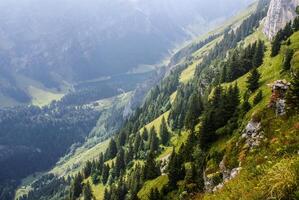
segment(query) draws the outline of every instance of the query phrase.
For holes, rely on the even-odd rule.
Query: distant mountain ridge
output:
[[[0,80],[1,84],[0,91],[0,96],[8,97],[19,102],[29,103],[31,97],[27,90],[32,81],[36,81],[46,88],[63,89],[71,84],[81,81],[118,74],[125,73],[143,64],[154,65],[169,54],[169,50],[183,41],[206,30],[214,24],[232,15],[241,8],[248,4],[252,0],[245,0],[235,5],[236,0],[214,0],[207,3],[189,0],[182,4],[179,0],[149,1],[141,0],[137,1],[121,0],[110,1],[106,0],[98,1],[94,0],[82,1],[59,0],[49,1],[26,0],[20,1],[13,0],[0,2],[0,58]],[[21,80],[24,77],[29,80],[30,84]],[[212,6],[214,9],[205,9]]]

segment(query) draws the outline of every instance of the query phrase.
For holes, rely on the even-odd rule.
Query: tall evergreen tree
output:
[[[83,200],[92,200],[93,198],[93,196],[90,184],[88,181],[85,185],[84,183],[83,192]]]
[[[120,149],[117,155],[114,169],[115,171],[115,177],[119,177],[121,172],[121,171],[125,169],[125,165],[124,154],[125,154],[123,148],[120,148]]]
[[[286,99],[287,105],[288,112],[289,111],[299,111],[299,72],[294,72],[293,75],[292,82],[291,80],[291,85],[287,93]]]
[[[293,57],[294,53],[294,52],[293,50],[288,48],[285,53],[283,64],[283,67],[282,67],[284,71],[288,71],[291,67],[291,61]]]
[[[107,183],[109,175],[110,170],[110,166],[108,164],[104,164],[102,174],[102,183],[105,185]]]
[[[143,132],[142,136],[143,140],[148,141],[149,135],[147,128],[145,127],[143,131]]]
[[[257,46],[256,44],[256,48],[253,58],[253,65],[254,67],[258,67],[262,65],[263,64],[264,50],[265,52],[264,47],[265,49],[264,44],[262,41],[258,41]]]
[[[168,145],[169,143],[170,138],[170,134],[168,130],[166,122],[164,117],[163,116],[162,121],[160,127],[160,131],[161,143],[164,145]]]
[[[169,180],[168,184],[170,189],[172,190],[177,188],[177,182],[185,177],[185,169],[183,165],[181,164],[183,164],[180,159],[178,155],[176,153],[174,148],[173,151],[170,157],[168,168],[168,176]]]
[[[105,159],[107,160],[115,158],[115,157],[117,154],[117,146],[115,140],[112,138],[110,141],[108,148],[106,151],[105,155]]]
[[[259,84],[260,74],[257,69],[258,68],[254,68],[250,73],[247,79],[247,87],[249,91],[253,92],[259,88]]]
[[[281,41],[283,37],[282,35],[283,33],[281,29],[276,35],[273,40],[272,42],[271,57],[276,57],[274,56],[278,55],[279,52],[281,47]]]
[[[107,188],[105,188],[104,193],[104,200],[111,200],[111,195]]]
[[[159,150],[159,137],[158,139],[157,134],[155,128],[156,127],[152,127],[150,131],[150,135],[149,148],[151,152],[155,152]]]
[[[83,177],[81,174],[82,173],[78,173],[74,178],[74,179],[71,186],[70,193],[70,198],[71,200],[75,200],[81,195],[83,187],[82,185]]]
[[[253,103],[255,105],[256,105],[262,100],[263,96],[262,90],[259,90],[259,91],[254,98]]]
[[[143,172],[143,176],[144,180],[149,180],[153,179],[157,177],[161,174],[160,171],[160,169],[155,160],[155,157],[153,152],[149,152],[149,153],[146,160]]]
[[[148,200],[161,200],[161,196],[159,190],[156,188],[152,188],[150,191],[148,198]]]
[[[187,111],[184,124],[187,129],[194,129],[195,126],[198,120],[198,118],[202,113],[203,107],[201,98],[198,93],[193,93],[190,97],[188,102]]]

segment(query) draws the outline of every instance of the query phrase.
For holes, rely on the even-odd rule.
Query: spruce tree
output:
[[[159,190],[156,188],[152,188],[150,191],[148,198],[148,200],[161,200],[161,196]]]
[[[84,183],[83,192],[83,200],[91,200],[93,199],[93,195],[91,189],[90,183],[88,181],[85,185]]]
[[[263,64],[264,50],[264,43],[262,41],[258,41],[257,46],[256,44],[256,48],[253,58],[253,65],[254,67],[258,67],[262,65]]]
[[[287,108],[289,112],[295,111],[299,111],[299,74],[298,72],[294,72],[293,77],[291,83],[291,85],[287,93],[286,98]]]
[[[81,195],[83,187],[82,185],[83,177],[81,174],[82,173],[78,173],[74,178],[74,179],[71,186],[70,193],[70,198],[71,200],[75,200]]]
[[[143,132],[142,136],[143,140],[148,141],[149,135],[147,128],[145,127],[143,131]]]
[[[107,183],[109,175],[110,169],[109,165],[108,164],[104,164],[102,174],[102,183],[105,185]]]
[[[105,188],[104,195],[104,200],[111,200],[111,195],[107,188]]]
[[[247,79],[247,87],[249,91],[253,92],[259,88],[259,83],[260,75],[256,67],[255,69],[254,67],[253,71],[252,69]]]
[[[125,169],[124,151],[123,148],[121,148],[118,153],[116,159],[114,170],[115,170],[115,177],[119,177],[121,172],[121,171]]]
[[[296,17],[293,22],[293,29],[295,32],[299,30],[299,17]]]
[[[170,134],[168,130],[166,122],[164,117],[163,116],[162,121],[160,127],[160,131],[161,143],[164,145],[168,145],[169,143],[170,138]]]
[[[203,108],[201,99],[197,93],[194,93],[190,96],[187,107],[187,111],[184,124],[187,129],[193,130],[198,120],[198,117],[201,115]]]
[[[108,148],[106,151],[105,155],[105,159],[108,160],[115,158],[115,157],[117,154],[117,146],[115,140],[112,138],[110,141]]]
[[[283,36],[281,35],[283,34],[281,29],[274,38],[272,42],[271,57],[276,57],[274,56],[278,55],[279,52],[281,47],[281,41]]]
[[[206,157],[203,150],[201,149],[200,145],[198,145],[193,149],[195,149],[193,154],[192,155],[194,159],[195,181],[197,184],[199,191],[204,191],[204,175],[205,161],[205,157]]]
[[[151,152],[155,152],[159,150],[159,137],[158,139],[157,134],[155,128],[156,127],[152,127],[150,131],[150,138],[149,145],[149,149]]]
[[[173,190],[177,188],[177,182],[185,177],[185,172],[184,167],[182,164],[180,159],[178,155],[176,153],[174,148],[173,151],[170,157],[168,168],[168,176],[169,180],[168,185],[171,190]]]
[[[144,168],[143,175],[144,180],[150,180],[155,178],[159,176],[160,174],[160,169],[158,165],[156,164],[155,157],[153,152],[149,152],[149,153],[146,160]]]
[[[142,139],[139,133],[137,133],[135,137],[134,146],[134,154],[136,158],[138,157],[139,153],[141,141]]]
[[[262,100],[263,96],[262,90],[259,90],[259,91],[254,98],[253,103],[255,105],[256,105]]]
[[[291,61],[293,57],[294,53],[295,52],[291,49],[287,49],[285,53],[283,64],[283,67],[282,67],[284,71],[286,71],[290,70],[291,66]]]

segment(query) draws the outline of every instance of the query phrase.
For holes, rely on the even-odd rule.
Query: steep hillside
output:
[[[76,172],[70,177],[45,177],[31,184],[31,192],[19,199],[58,199],[69,198],[73,200],[80,199],[112,200],[137,199],[145,200],[184,199],[297,199],[299,191],[299,137],[299,85],[298,80],[299,18],[288,24],[275,36],[272,43],[263,33],[269,5],[268,1],[260,0],[248,14],[231,23],[222,31],[213,34],[184,48],[175,55],[170,63],[177,66],[170,71],[168,76],[150,91],[144,102],[126,122],[113,138],[106,142],[108,148],[98,150],[97,158],[87,161],[81,170]]]

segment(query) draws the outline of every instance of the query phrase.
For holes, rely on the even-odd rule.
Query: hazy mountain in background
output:
[[[54,88],[58,90],[75,83],[105,76],[125,73],[143,65],[152,65],[158,63],[169,54],[169,50],[173,49],[176,45],[206,30],[249,4],[252,0],[212,0],[208,1],[190,0],[162,0],[49,0],[1,0],[0,6],[0,105],[6,105],[1,99],[16,100],[16,103],[22,102],[26,103],[30,102],[31,97],[27,90],[30,85],[37,85],[41,88]]]

